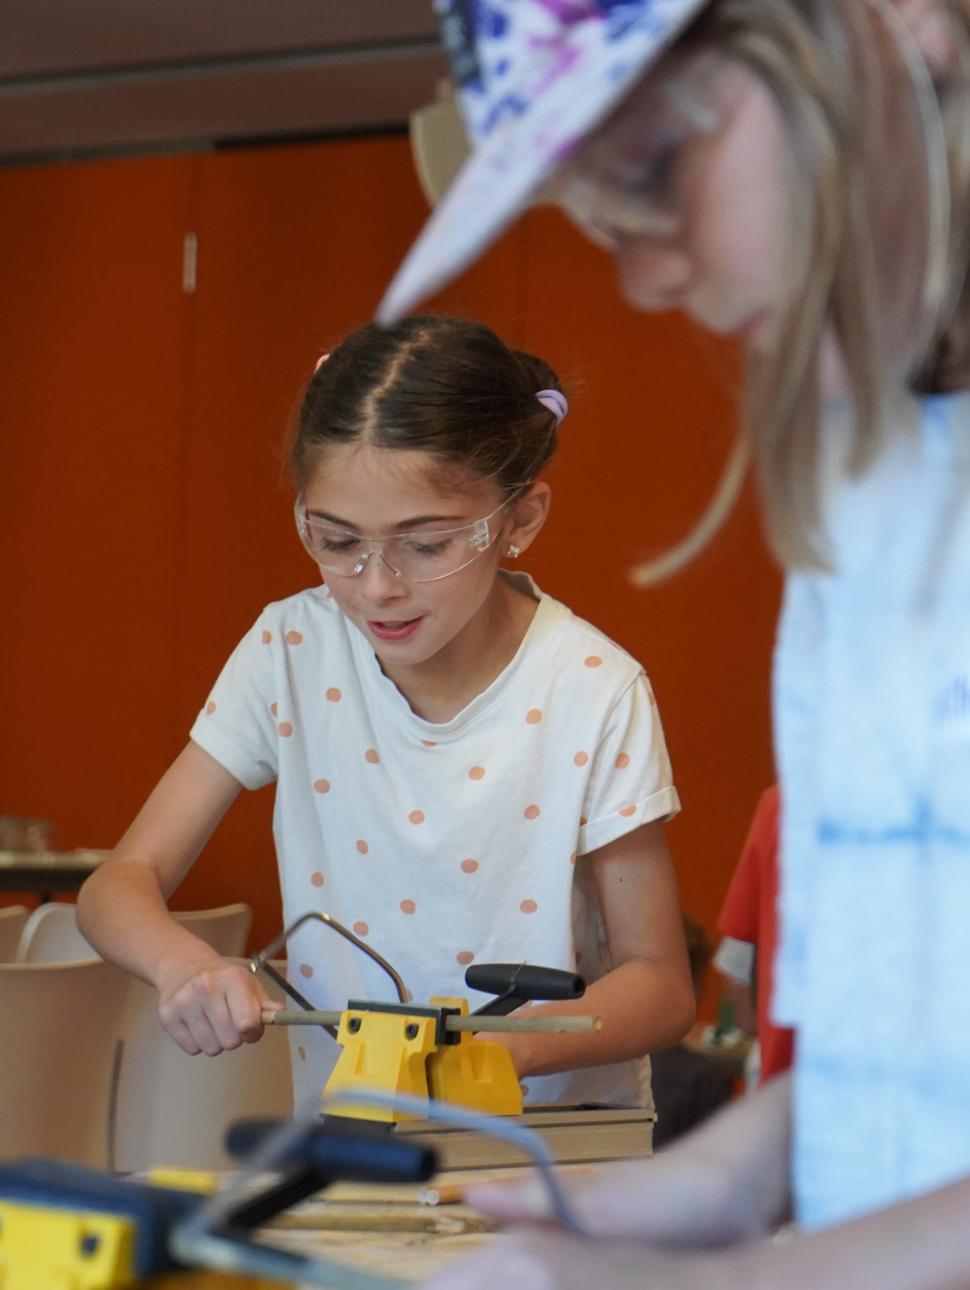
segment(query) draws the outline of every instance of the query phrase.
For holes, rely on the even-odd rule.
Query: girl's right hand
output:
[[[214,956],[210,959],[164,973],[158,981],[160,1021],[165,1030],[185,1052],[192,1056],[201,1053],[213,1056],[259,1040],[263,1035],[262,1011],[279,1009],[282,1005],[267,998],[256,979],[247,969]]]

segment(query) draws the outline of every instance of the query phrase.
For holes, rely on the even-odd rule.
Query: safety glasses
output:
[[[306,550],[318,565],[328,573],[342,577],[357,577],[363,572],[371,558],[376,556],[396,576],[411,582],[434,582],[450,576],[464,569],[480,556],[493,543],[492,521],[508,506],[508,499],[487,515],[468,524],[445,530],[420,529],[381,537],[366,536],[309,513],[302,498],[297,500],[295,511],[297,528]]]
[[[545,198],[560,206],[592,241],[612,251],[622,240],[640,237],[673,238],[679,233],[683,219],[681,204],[683,171],[689,145],[698,137],[713,134],[723,122],[725,110],[725,61],[706,51],[685,59],[661,76],[648,77],[615,114],[568,160],[546,187]]]

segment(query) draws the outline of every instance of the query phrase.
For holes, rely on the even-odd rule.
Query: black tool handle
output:
[[[476,1011],[473,1015],[505,1015],[528,1001],[543,1000],[576,999],[583,995],[586,987],[584,977],[562,970],[526,964],[483,964],[470,966],[465,972],[465,981],[468,988],[499,996]]]
[[[369,1125],[363,1121],[328,1117],[297,1140],[278,1164],[288,1166],[300,1165],[313,1168],[329,1181],[417,1182],[427,1180],[436,1170],[436,1157],[432,1148],[396,1137],[383,1126]],[[248,1119],[229,1125],[225,1139],[227,1152],[237,1158],[245,1157],[254,1152],[283,1121],[269,1119]]]

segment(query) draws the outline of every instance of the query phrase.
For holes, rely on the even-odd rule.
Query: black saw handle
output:
[[[586,986],[584,977],[562,970],[527,964],[482,964],[469,966],[465,974],[465,981],[468,988],[498,996],[471,1014],[477,1016],[504,1016],[528,1001],[570,999],[580,998],[584,993]]]

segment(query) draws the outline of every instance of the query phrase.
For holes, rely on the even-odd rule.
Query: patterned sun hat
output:
[[[607,114],[648,66],[676,37],[708,0],[434,0],[465,124],[474,150],[403,262],[378,308],[378,321],[397,320],[464,268],[511,220],[568,154]]]

